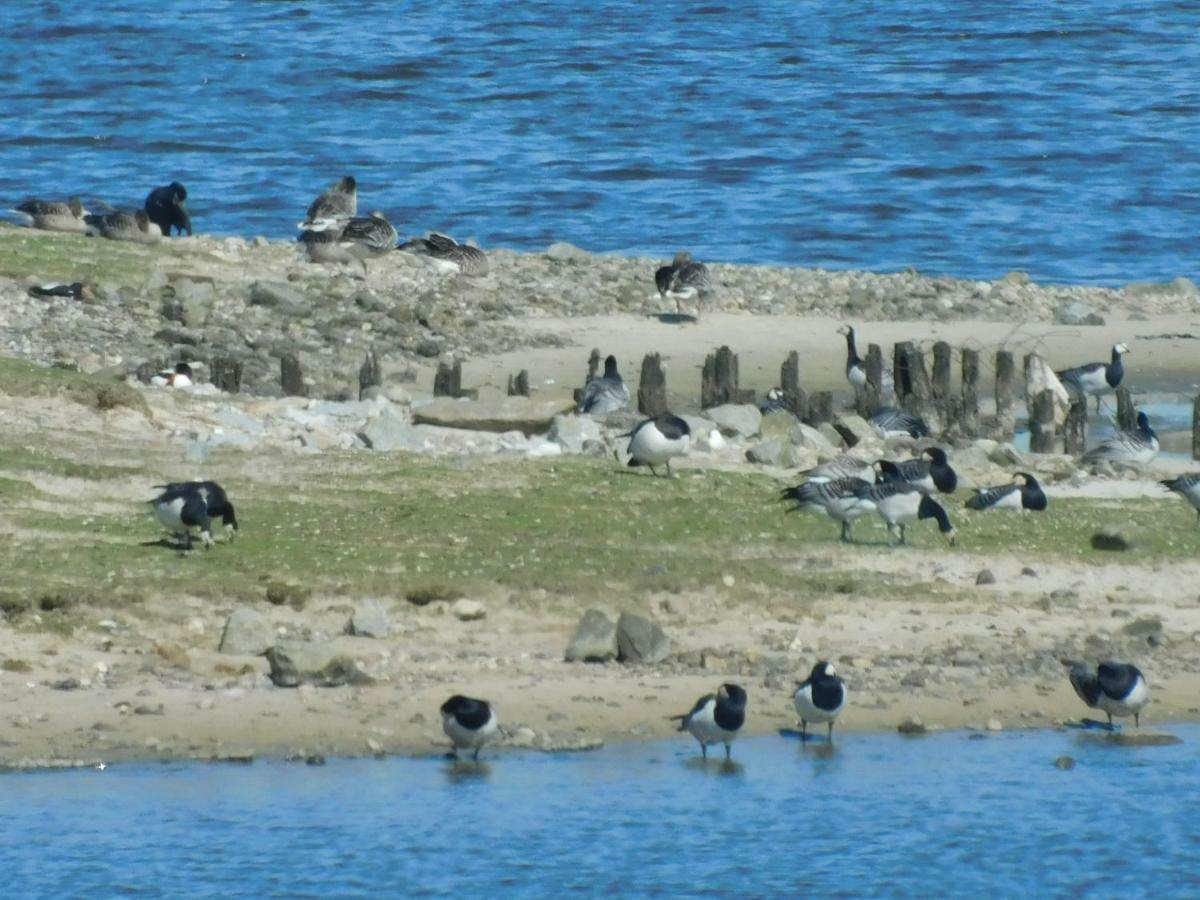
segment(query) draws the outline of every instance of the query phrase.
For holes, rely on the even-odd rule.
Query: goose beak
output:
[[[954,547],[956,543],[956,531],[953,529],[946,533],[946,538],[948,542],[949,546]]]

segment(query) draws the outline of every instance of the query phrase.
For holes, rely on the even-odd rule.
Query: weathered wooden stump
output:
[[[937,341],[933,348],[933,363],[931,377],[931,385],[932,403],[937,410],[943,428],[947,428],[957,420],[961,407],[956,398],[951,396],[951,372],[953,352],[949,343],[945,341]]]
[[[1085,452],[1086,448],[1087,404],[1086,399],[1073,399],[1070,404],[1064,425],[1064,451],[1070,455],[1079,455]]]
[[[728,346],[722,346],[715,353],[706,357],[702,372],[701,395],[701,407],[704,409],[728,403],[754,403],[755,392],[751,390],[742,391],[739,387],[738,358]]]
[[[368,350],[358,373],[359,385],[359,399],[361,400],[368,389],[382,386],[383,382],[382,368],[376,353],[372,350]]]
[[[1029,412],[1029,423],[1031,439],[1030,450],[1035,453],[1055,453],[1057,438],[1057,432],[1055,418],[1056,397],[1052,390],[1044,390],[1036,395],[1032,407]]]
[[[1193,418],[1192,447],[1193,458],[1200,461],[1200,394],[1198,394],[1194,402]]]
[[[434,378],[433,393],[435,397],[443,396],[457,398],[463,396],[462,387],[462,366],[460,361],[455,361],[452,365],[444,362],[440,362]]]
[[[1122,384],[1116,389],[1117,411],[1117,427],[1121,430],[1132,431],[1136,429],[1136,422],[1137,412],[1129,388]]]
[[[520,396],[531,397],[531,390],[529,382],[529,375],[527,370],[522,369],[515,377],[510,375],[508,378],[507,389],[508,396]]]
[[[228,357],[214,357],[211,362],[210,369],[213,384],[220,390],[227,393],[239,393],[244,373],[244,365],[241,361]]]
[[[979,430],[979,352],[973,349],[963,348],[961,364],[962,381],[961,390],[962,405],[959,422],[962,433],[968,437],[977,437]]]
[[[799,372],[799,354],[795,351],[791,351],[781,366],[780,387],[785,405],[794,415],[803,420],[807,415],[808,398],[806,392],[800,387]]]
[[[995,386],[994,390],[997,424],[1002,432],[1011,435],[1015,425],[1014,405],[1017,394],[1015,361],[1012,352],[1001,350],[996,353],[995,364]]]
[[[656,353],[645,356],[642,364],[638,392],[638,409],[640,413],[649,417],[657,416],[667,412],[666,383],[660,355]]]
[[[815,427],[823,423],[831,422],[834,417],[833,394],[829,391],[818,391],[810,395],[808,402],[807,415],[804,421],[808,424]]]
[[[304,382],[303,375],[300,363],[295,354],[285,353],[280,358],[280,379],[282,391],[285,396],[307,396],[308,389]]]
[[[934,432],[938,432],[940,420],[934,416],[931,383],[923,354],[919,348],[910,341],[896,343],[894,349],[894,376],[897,404],[905,410],[926,420]]]
[[[585,386],[595,379],[598,375],[601,363],[601,351],[597,348],[593,348],[589,357],[588,364],[588,370],[584,382]],[[573,397],[577,407],[582,401],[585,388],[582,387],[573,389]]]

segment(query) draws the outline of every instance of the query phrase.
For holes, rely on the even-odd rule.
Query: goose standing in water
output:
[[[1017,471],[1014,475],[1014,481],[1007,484],[975,489],[975,494],[964,503],[966,508],[978,511],[993,509],[1015,509],[1033,511],[1044,511],[1048,505],[1048,500],[1036,478],[1032,474]]]
[[[618,370],[617,358],[610,354],[605,360],[603,375],[588,382],[585,386],[577,411],[586,414],[601,415],[628,408],[630,401],[630,392]]]
[[[686,420],[668,413],[664,413],[656,417],[644,420],[627,435],[630,439],[627,452],[629,456],[627,465],[631,467],[645,466],[650,468],[652,475],[657,475],[656,466],[665,464],[667,477],[671,477],[670,460],[687,452],[690,445],[690,428]]]
[[[319,229],[322,220],[351,218],[357,215],[357,182],[352,176],[345,176],[316,198],[308,208],[305,220],[296,226],[302,230]]]
[[[1128,347],[1123,343],[1117,343],[1112,347],[1110,363],[1095,362],[1055,372],[1066,389],[1077,398],[1086,402],[1087,397],[1092,396],[1096,397],[1096,412],[1100,411],[1100,395],[1114,391],[1121,384],[1124,373],[1122,356],[1130,352]]]
[[[171,184],[154,188],[147,197],[144,204],[144,209],[149,219],[157,225],[164,236],[170,236],[173,228],[181,236],[185,230],[189,236],[193,234],[190,216],[186,208],[185,202],[188,196],[186,188],[178,181]]]
[[[21,203],[13,211],[19,213],[30,226],[36,229],[72,233],[85,233],[88,229],[84,218],[90,213],[83,206],[78,196],[73,196],[67,202],[32,199]]]
[[[489,264],[486,254],[480,248],[458,242],[450,237],[433,231],[425,237],[414,238],[396,247],[396,249],[432,259],[447,271],[459,273],[472,277],[482,277],[489,273]]]
[[[1083,464],[1093,464],[1101,462],[1108,462],[1119,465],[1143,466],[1153,461],[1159,451],[1159,441],[1156,433],[1150,425],[1146,412],[1137,412],[1137,428],[1132,431],[1119,431],[1113,436],[1086,452],[1080,459]]]
[[[864,361],[858,354],[856,347],[856,336],[855,329],[849,325],[844,325],[839,328],[837,333],[845,336],[847,345],[847,359],[845,369],[846,378],[854,390],[856,395],[865,389],[867,382],[867,374]],[[881,377],[882,383],[879,387],[879,400],[887,401],[894,397],[894,378],[892,373],[886,366],[882,368]]]
[[[707,745],[720,742],[724,744],[726,759],[731,757],[731,744],[744,724],[747,701],[746,691],[736,684],[726,683],[721,685],[716,693],[701,696],[688,714],[669,717],[680,722],[679,731],[687,731],[697,739],[702,749],[702,756],[707,759]]]
[[[158,225],[151,221],[143,209],[132,213],[119,211],[101,214],[92,214],[84,216],[88,233],[112,240],[151,244],[159,242],[162,237],[162,232]]]
[[[859,495],[860,491],[871,486],[871,482],[857,477],[843,477],[830,480],[810,480],[800,485],[782,490],[780,494],[780,501],[793,501],[796,505],[787,511],[792,512],[800,511],[822,513],[832,520],[841,523],[841,540],[844,544],[853,542],[852,527],[854,521],[875,511],[872,505],[862,503]]]
[[[957,486],[957,476],[954,470],[949,464],[946,451],[939,447],[928,447],[920,454],[930,459],[918,458],[895,462],[884,460],[878,461],[882,481],[903,481],[913,485],[924,494],[932,495],[936,492],[953,493]]]
[[[1200,517],[1200,472],[1181,475],[1173,479],[1160,481],[1161,485],[1185,498],[1196,510],[1199,517]],[[1200,518],[1197,523],[1200,524]]]
[[[793,696],[793,702],[801,721],[801,740],[807,740],[807,723],[828,723],[828,739],[832,743],[832,732],[835,721],[846,704],[847,693],[843,680],[837,675],[833,664],[827,661],[820,661],[814,666],[808,679],[798,684]]]
[[[856,495],[863,506],[876,512],[887,524],[889,534],[898,535],[897,545],[906,545],[906,527],[911,522],[933,518],[938,524],[939,530],[951,546],[955,545],[956,533],[944,508],[930,497],[920,492],[915,486],[903,481],[891,481],[876,485],[866,485],[856,490]]]
[[[1069,679],[1075,691],[1088,707],[1102,710],[1107,714],[1109,730],[1113,728],[1113,716],[1135,718],[1135,726],[1140,726],[1140,712],[1149,700],[1148,686],[1143,675],[1135,665],[1111,661],[1100,663],[1096,670],[1084,663],[1074,663],[1069,672]]]
[[[661,297],[675,300],[677,314],[684,314],[680,306],[681,301],[702,300],[713,292],[714,284],[708,269],[702,262],[695,261],[688,251],[680,251],[675,256],[671,264],[658,269],[655,274],[656,286]]]

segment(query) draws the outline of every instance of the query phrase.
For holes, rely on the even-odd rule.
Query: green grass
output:
[[[113,282],[118,284],[139,285],[145,282],[150,265],[150,254],[161,251],[141,245],[71,234],[45,232],[0,223],[0,275],[21,279],[33,275],[45,281]]]
[[[136,390],[113,377],[83,374],[72,370],[43,366],[21,360],[0,357],[0,393],[13,397],[66,397],[91,408],[105,410],[122,406],[145,411],[147,407],[144,400]]]

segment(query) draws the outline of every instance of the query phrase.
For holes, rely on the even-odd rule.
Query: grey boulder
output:
[[[238,608],[233,611],[227,620],[218,649],[222,653],[236,655],[260,655],[273,645],[275,637],[272,625],[260,612],[250,608]]]
[[[656,663],[662,661],[669,655],[671,648],[670,641],[658,624],[642,616],[627,612],[622,612],[617,622],[617,636],[618,658],[623,663]]]
[[[565,660],[569,662],[605,662],[618,658],[618,640],[617,625],[600,610],[590,608],[581,618],[564,654]]]

